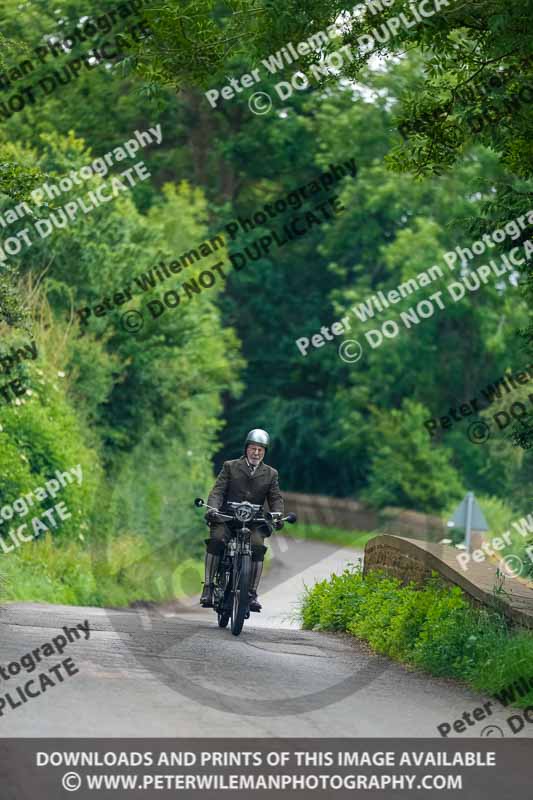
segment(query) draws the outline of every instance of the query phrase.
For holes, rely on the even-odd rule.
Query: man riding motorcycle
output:
[[[207,505],[224,513],[226,503],[247,501],[262,506],[267,501],[271,512],[283,515],[284,503],[279,487],[277,470],[262,462],[271,440],[267,432],[261,429],[253,429],[247,435],[244,447],[244,455],[237,459],[225,461],[207,501]],[[226,523],[216,522],[216,511],[209,511],[205,518],[210,527],[210,538],[205,540],[206,546],[204,587],[199,603],[205,608],[213,606],[213,583],[229,532]],[[264,556],[267,550],[263,543],[265,537],[271,535],[271,528],[263,523],[254,525],[253,520],[249,526],[252,530],[250,540],[252,555],[252,566],[249,595],[250,603],[250,611],[260,611],[262,607],[257,598],[257,591],[263,567]],[[284,523],[280,521],[272,523],[277,530],[282,529]]]

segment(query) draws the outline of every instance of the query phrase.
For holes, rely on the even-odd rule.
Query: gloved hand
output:
[[[205,515],[204,520],[205,518],[205,522],[209,525],[215,524],[217,521],[217,514],[218,512],[213,510],[209,510]]]
[[[284,522],[281,520],[277,520],[279,521],[274,521],[274,526],[277,531],[281,530],[284,526]]]

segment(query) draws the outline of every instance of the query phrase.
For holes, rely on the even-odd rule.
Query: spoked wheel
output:
[[[229,622],[231,614],[231,578],[228,580],[225,573],[225,570],[221,568],[218,577],[218,586],[221,587],[222,598],[217,608],[218,624],[220,628],[226,628]]]
[[[231,617],[231,630],[233,635],[238,636],[242,629],[248,608],[249,599],[248,594],[250,581],[251,563],[251,559],[249,555],[243,555],[241,558],[240,568],[236,570],[235,577],[233,595],[233,603]]]

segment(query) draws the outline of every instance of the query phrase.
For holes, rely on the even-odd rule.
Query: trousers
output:
[[[224,547],[224,543],[230,538],[230,532],[226,524],[220,523],[210,527],[210,539],[206,540],[207,544],[207,551],[215,555],[222,554]],[[250,541],[252,553],[252,561],[263,561],[267,548],[264,544],[264,539],[268,532],[263,526],[259,525],[252,529],[250,537]]]

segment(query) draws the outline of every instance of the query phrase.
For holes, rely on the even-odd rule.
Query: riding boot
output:
[[[216,575],[220,561],[221,556],[221,552],[224,548],[223,544],[212,540],[206,540],[207,548],[205,558],[205,573],[204,588],[200,600],[200,604],[204,607],[208,608],[213,606],[213,601],[214,579]]]
[[[261,612],[262,607],[257,598],[257,592],[263,569],[263,564],[264,554],[267,548],[265,547],[254,547],[251,565],[251,570],[249,594],[250,601],[249,604],[250,611]],[[253,556],[258,556],[262,557],[261,560],[254,560]]]

